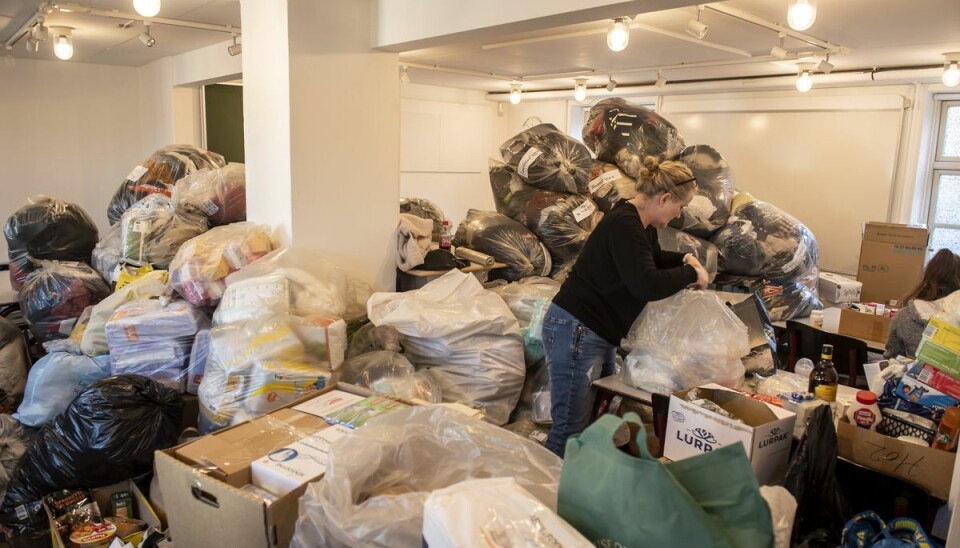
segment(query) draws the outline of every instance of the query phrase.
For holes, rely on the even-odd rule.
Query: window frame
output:
[[[941,178],[946,175],[960,177],[960,156],[947,156],[943,154],[948,112],[952,108],[960,109],[960,98],[954,95],[937,99],[937,104],[939,111],[938,121],[935,134],[934,151],[934,157],[930,171],[929,186],[929,200],[926,218],[932,241],[933,235],[937,228],[960,230],[960,224],[938,223],[935,220],[937,202],[939,198],[940,184]],[[932,254],[935,250],[930,247],[927,254]]]

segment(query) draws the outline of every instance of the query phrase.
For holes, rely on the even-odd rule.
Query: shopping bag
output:
[[[623,418],[606,414],[582,433],[568,440],[559,488],[558,513],[589,539],[598,545],[641,547],[646,546],[712,546],[724,548],[740,546],[772,546],[774,540],[769,510],[763,501],[742,445],[732,445],[679,462],[667,465],[653,458],[646,447],[645,431],[637,415],[629,413]],[[629,452],[622,451],[618,446],[626,446]]]

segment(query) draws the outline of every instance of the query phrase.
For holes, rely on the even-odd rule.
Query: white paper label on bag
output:
[[[592,201],[585,201],[585,202],[573,210],[573,215],[575,219],[578,223],[582,221],[591,215],[596,211],[596,207]]]
[[[803,261],[807,253],[807,246],[804,241],[800,241],[793,257],[790,261],[781,268],[784,273],[789,273],[799,266]]]
[[[202,209],[206,212],[207,215],[214,215],[219,211],[219,207],[214,203],[210,200],[206,200],[202,205]]]
[[[139,181],[140,179],[148,170],[147,168],[138,165],[129,174],[126,179],[134,183]]]
[[[588,189],[591,194],[595,193],[598,188],[604,184],[612,182],[623,177],[620,171],[616,169],[604,173],[598,177],[592,180],[588,184]]]
[[[135,220],[132,224],[132,232],[140,233],[144,233],[150,231],[151,222],[148,220]]]
[[[517,171],[522,177],[527,178],[530,166],[537,158],[543,154],[543,151],[532,146],[522,157],[518,165]]]

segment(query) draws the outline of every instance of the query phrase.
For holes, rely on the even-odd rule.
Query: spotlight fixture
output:
[[[960,68],[958,68],[958,63],[960,63],[960,52],[953,52],[944,54],[944,71],[942,75],[942,83],[948,87],[956,87],[960,82]]]
[[[36,38],[31,35],[26,38],[25,43],[25,47],[28,52],[33,53],[37,53],[39,50],[39,42]]]
[[[688,34],[698,39],[703,39],[708,30],[708,26],[701,22],[702,13],[704,9],[704,5],[698,5],[697,8],[697,16],[695,20],[693,19],[689,20],[685,29]]]
[[[54,52],[57,57],[62,60],[68,60],[72,58],[74,52],[72,34],[73,28],[62,26],[51,26],[50,30],[54,37],[53,41],[54,47]]]
[[[607,44],[610,49],[615,52],[619,52],[625,49],[629,42],[629,27],[628,18],[621,17],[613,20],[608,28],[607,39]]]
[[[782,33],[778,33],[778,41],[776,45],[771,48],[770,55],[776,58],[781,60],[786,59],[789,53],[783,46],[785,35]]]
[[[612,75],[607,76],[609,79],[606,88],[607,91],[612,93],[614,91],[618,84],[612,77]]]
[[[161,5],[161,0],[133,0],[134,8],[138,14],[144,17],[154,17],[159,13]]]
[[[40,42],[44,42],[48,39],[49,35],[49,28],[44,25],[44,18],[39,16],[37,23],[33,28],[31,32],[33,38]]]
[[[788,7],[787,18],[789,26],[795,30],[800,31],[806,30],[812,26],[816,20],[817,10],[816,0],[790,0]]]
[[[150,35],[150,26],[145,24],[145,32],[139,35],[139,39],[146,47],[151,48],[156,44],[156,39]]]
[[[583,102],[586,98],[586,91],[587,93],[586,84],[587,80],[584,78],[577,78],[575,81],[574,99],[578,102]]]
[[[410,79],[407,68],[406,66],[402,66],[401,70],[399,74],[399,79],[402,84],[408,84],[410,81]]]
[[[656,88],[657,87],[664,87],[667,83],[666,79],[662,76],[662,74],[661,70],[657,70],[657,79],[655,83]]]
[[[227,47],[228,54],[231,56],[235,56],[242,53],[242,43],[237,43],[238,36],[236,34],[232,35],[232,41],[233,41],[232,45]]]
[[[834,70],[835,66],[829,62],[830,54],[828,53],[825,58],[825,59],[820,62],[817,66],[817,70],[822,73],[828,74]]]
[[[520,84],[512,84],[510,91],[510,102],[515,105],[519,104],[521,101],[521,88]]]
[[[815,65],[812,63],[798,63],[798,75],[796,83],[796,89],[802,93],[808,92],[812,87],[812,80],[811,73],[814,69]]]

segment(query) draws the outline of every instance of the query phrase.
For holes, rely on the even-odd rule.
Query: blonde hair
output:
[[[638,192],[650,198],[654,198],[666,193],[678,200],[685,200],[691,197],[696,191],[697,185],[692,172],[688,166],[680,162],[674,161],[665,161],[661,163],[659,159],[653,156],[648,156],[643,159],[643,164],[640,170],[637,185]]]

